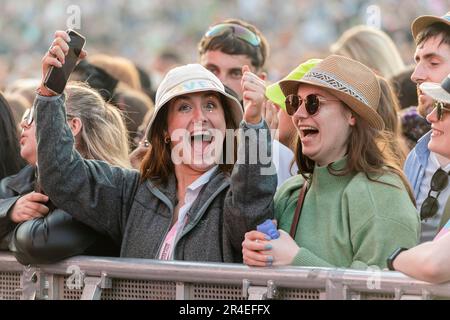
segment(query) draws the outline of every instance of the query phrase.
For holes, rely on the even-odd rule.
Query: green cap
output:
[[[279,106],[285,111],[286,111],[285,101],[285,97],[279,85],[279,82],[285,80],[299,80],[308,72],[320,62],[323,60],[321,59],[310,59],[303,63],[298,66],[283,79],[278,82],[271,85],[266,88],[265,94],[268,99]]]

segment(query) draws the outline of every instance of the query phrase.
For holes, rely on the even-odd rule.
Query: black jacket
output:
[[[43,218],[35,219],[18,224],[11,221],[8,214],[10,210],[21,196],[34,191],[35,183],[35,167],[27,166],[17,174],[0,180],[0,249],[6,250],[9,248],[14,254],[19,262],[26,264],[52,263],[65,258],[79,254],[113,256],[118,256],[118,244],[114,244],[110,238],[99,234],[92,229],[76,220],[68,213],[60,209],[56,209]]]

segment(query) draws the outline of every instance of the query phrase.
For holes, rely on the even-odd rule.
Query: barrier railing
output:
[[[400,273],[377,270],[363,271],[344,269],[293,267],[252,268],[238,264],[201,263],[177,261],[165,261],[141,259],[108,258],[79,256],[51,265],[21,266],[10,253],[0,251],[0,299],[132,299],[187,299],[192,300],[203,299],[283,299],[288,300],[323,299],[415,299],[450,298],[450,283],[435,285],[410,278]]]

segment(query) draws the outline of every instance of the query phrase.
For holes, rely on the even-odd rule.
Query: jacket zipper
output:
[[[171,226],[171,222],[173,219],[174,213],[174,209],[172,204],[168,198],[159,190],[150,183],[150,191],[160,200],[168,206],[170,210],[171,218],[170,222],[164,234],[163,240],[161,242],[158,248],[157,253],[155,259],[159,259],[161,249],[165,239],[166,239],[167,235],[170,230]]]
[[[172,260],[175,256],[176,258],[176,253],[177,245],[180,239],[196,226],[198,222],[205,212],[207,207],[208,207],[217,196],[220,193],[227,187],[230,186],[230,182],[226,182],[220,186],[211,196],[208,200],[200,209],[195,217],[196,218],[185,227],[181,232],[179,236],[175,239],[171,256]]]

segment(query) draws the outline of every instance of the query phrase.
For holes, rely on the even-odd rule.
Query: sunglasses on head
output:
[[[253,32],[246,28],[240,25],[236,24],[228,23],[220,24],[213,26],[206,32],[204,36],[208,38],[218,36],[231,31],[236,37],[245,41],[253,46],[257,47],[261,44],[261,39]]]
[[[442,191],[447,187],[449,178],[448,177],[450,174],[440,168],[432,175],[430,190],[427,197],[422,204],[420,211],[420,215],[422,220],[433,217],[437,213],[439,204],[437,199]],[[437,192],[436,197],[431,196],[431,192]]]
[[[341,101],[339,100],[324,99],[315,94],[308,95],[305,99],[295,94],[291,94],[286,97],[285,102],[286,108],[286,112],[291,116],[295,114],[301,105],[305,102],[305,108],[308,114],[311,116],[315,115],[318,111],[320,107],[322,102],[331,101]]]
[[[435,107],[437,112],[437,117],[439,121],[442,120],[442,119],[444,112],[450,112],[450,109],[445,107],[446,105],[445,103],[437,101],[435,101],[433,105],[434,109]]]

